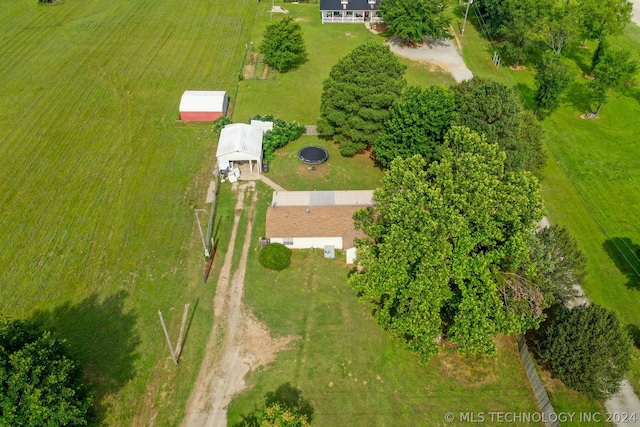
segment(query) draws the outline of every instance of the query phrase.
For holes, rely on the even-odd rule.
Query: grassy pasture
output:
[[[180,95],[186,89],[222,89],[233,93],[245,43],[254,23],[256,3],[234,0],[225,2],[196,0],[190,2],[70,1],[51,6],[38,6],[36,1],[7,0],[0,3],[0,83],[3,95],[0,99],[0,246],[0,313],[14,317],[39,319],[72,345],[99,399],[102,423],[112,425],[146,425],[153,416],[157,425],[176,425],[201,360],[202,346],[210,330],[212,285],[202,285],[202,251],[194,222],[193,207],[203,207],[214,146],[209,124],[176,124]],[[192,311],[197,302],[180,368],[172,367],[156,311],[163,310],[172,334],[177,337],[183,303],[191,302]],[[221,217],[234,214],[223,207]]]
[[[542,184],[544,201],[551,221],[567,227],[577,239],[588,260],[588,275],[584,288],[592,301],[616,311],[623,322],[635,336],[637,346],[639,339],[640,314],[636,308],[640,303],[640,263],[637,250],[640,246],[640,232],[636,226],[640,202],[637,161],[640,149],[637,143],[639,129],[640,97],[637,85],[640,80],[636,75],[635,84],[619,93],[610,90],[608,102],[603,106],[598,120],[583,120],[579,115],[595,110],[596,105],[591,102],[584,73],[588,72],[595,43],[589,42],[589,49],[569,48],[566,53],[567,62],[575,71],[575,81],[568,87],[559,110],[544,119],[542,123],[547,133],[547,148],[551,157]],[[505,67],[496,69],[490,61],[493,50],[479,35],[476,27],[468,22],[463,39],[465,60],[475,74],[495,79],[518,89],[529,108],[533,108],[534,73],[530,65],[525,71],[515,72]],[[553,403],[559,411],[583,410],[596,402],[591,403],[547,377],[547,386],[550,390]],[[630,23],[623,34],[610,40],[614,47],[630,50],[636,60],[640,60],[640,27]],[[640,350],[636,348],[628,377],[636,391],[640,392]]]

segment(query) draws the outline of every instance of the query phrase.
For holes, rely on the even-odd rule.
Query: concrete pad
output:
[[[631,20],[631,21],[640,26],[640,0],[629,0],[633,5]]]

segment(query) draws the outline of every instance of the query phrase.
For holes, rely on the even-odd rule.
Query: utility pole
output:
[[[195,209],[195,215],[201,237],[205,255],[207,258],[211,255],[210,254],[208,247],[207,247],[204,235],[199,217],[198,213],[199,211],[206,212],[206,210],[202,209]]]
[[[171,356],[175,365],[178,365],[178,361],[177,361],[175,353],[165,324],[163,316],[161,311],[159,310],[158,312],[162,327],[164,331],[165,335],[171,354]]]
[[[468,1],[465,14],[464,16],[463,27],[462,25],[461,35],[464,35],[465,28],[467,19],[467,17],[470,5],[472,4],[474,0],[468,0]]]

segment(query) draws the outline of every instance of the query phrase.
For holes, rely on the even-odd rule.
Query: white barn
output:
[[[243,123],[229,124],[221,131],[216,154],[219,170],[225,170],[230,167],[233,167],[233,162],[249,162],[251,172],[253,172],[253,163],[255,161],[258,173],[261,173],[262,163],[262,141],[264,130],[258,127]]]

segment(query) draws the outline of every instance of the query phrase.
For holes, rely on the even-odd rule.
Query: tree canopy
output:
[[[554,111],[559,105],[560,96],[571,81],[571,76],[569,67],[563,63],[561,58],[557,55],[551,54],[544,55],[536,71],[535,80],[536,89],[535,98],[538,109],[544,109],[550,112]]]
[[[79,366],[68,355],[67,350],[62,342],[54,338],[50,332],[38,330],[34,325],[26,322],[0,317],[0,403],[0,426],[45,426],[49,425],[84,426],[88,424],[88,415],[91,405],[91,400],[81,382]]]
[[[499,82],[481,78],[475,78],[463,82],[453,87],[458,108],[455,120],[456,125],[468,127],[476,132],[484,134],[489,142],[504,146],[517,138],[522,120],[521,116],[522,107],[517,94],[514,90]]]
[[[614,313],[598,305],[576,307],[572,311],[562,307],[554,321],[544,329],[539,345],[542,360],[549,366],[556,376],[568,386],[595,399],[605,399],[619,390],[619,386],[629,366],[632,348],[632,341]]]
[[[530,248],[532,261],[536,266],[536,276],[541,290],[546,300],[545,307],[561,303],[565,303],[576,296],[576,287],[580,286],[585,276],[586,259],[580,250],[575,240],[569,233],[567,229],[553,225],[539,230],[531,236]]]
[[[594,100],[599,104],[594,114],[597,118],[601,107],[606,100],[609,89],[615,88],[619,88],[625,83],[629,81],[638,70],[638,63],[631,59],[630,51],[615,49],[605,49],[596,64],[592,72],[594,79],[589,83],[592,91]]]
[[[388,167],[393,159],[397,157],[410,157],[416,154],[422,155],[428,163],[439,159],[443,146],[445,134],[451,124],[456,107],[453,93],[445,87],[433,85],[426,88],[411,86],[407,88],[402,97],[394,103],[384,124],[384,131],[372,146],[377,159],[383,165]]]
[[[264,53],[264,62],[279,71],[287,71],[294,68],[306,59],[306,48],[303,36],[303,31],[300,25],[291,18],[287,16],[268,26],[266,29],[263,40],[259,47],[260,52]]]
[[[443,14],[443,3],[439,0],[381,0],[379,10],[384,20],[388,27],[388,31],[395,35],[399,36],[406,43],[413,44],[422,42],[427,37],[434,39],[450,38],[449,29],[449,20]]]
[[[513,308],[505,293],[500,291],[498,272],[527,267],[529,256],[528,240],[535,221],[541,218],[542,206],[537,179],[527,172],[505,172],[504,163],[505,157],[496,144],[488,143],[485,138],[463,127],[452,127],[448,133],[441,161],[429,165],[419,154],[408,159],[396,158],[383,179],[382,188],[375,191],[376,209],[359,210],[355,215],[356,224],[370,237],[358,243],[358,260],[364,268],[364,273],[351,275],[349,281],[363,299],[373,304],[375,318],[380,325],[426,359],[437,351],[436,341],[443,333],[465,353],[495,353],[494,337],[499,334],[524,331],[537,325],[543,318]]]
[[[600,39],[608,35],[615,35],[620,34],[626,25],[630,22],[632,10],[632,4],[627,0],[578,0],[580,16],[579,20],[581,25],[582,35],[584,40],[591,39]]]
[[[395,100],[399,98],[406,83],[404,76],[405,66],[400,64],[388,47],[377,43],[370,42],[357,47],[349,54],[338,61],[331,70],[329,76],[323,83],[323,91],[321,99],[321,117],[318,123],[318,130],[321,134],[333,137],[340,145],[342,155],[351,156],[357,152],[365,149],[376,140],[383,129],[383,123],[389,116],[389,109]]]
[[[552,8],[552,2],[548,0],[503,0],[503,12],[505,16],[497,30],[497,35],[499,39],[503,41],[503,53],[506,59],[507,59],[516,66],[525,58],[532,49],[535,41],[539,38],[545,23],[548,22]]]
[[[542,146],[543,132],[538,122],[531,116],[523,110],[519,97],[515,91],[501,83],[486,79],[474,78],[452,87],[456,99],[457,109],[454,120],[455,125],[465,126],[486,136],[488,142],[495,143],[508,155],[505,164],[508,171],[515,171],[523,169],[538,173],[545,162],[545,156]]]

